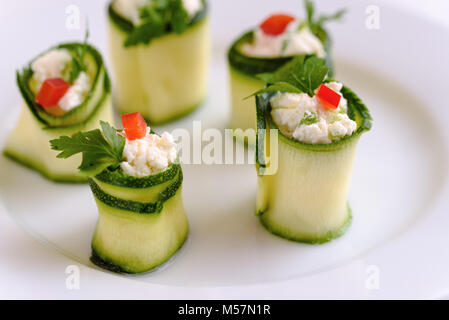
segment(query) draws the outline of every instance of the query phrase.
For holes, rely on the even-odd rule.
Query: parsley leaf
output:
[[[50,140],[52,150],[62,151],[56,157],[65,159],[77,154],[82,153],[82,162],[79,168],[81,172],[90,175],[95,175],[99,173],[109,166],[114,165],[118,166],[123,158],[123,150],[127,139],[117,134],[117,130],[110,126],[108,123],[101,121],[102,132],[98,129],[86,132],[78,132],[71,137],[67,136],[62,136],[58,139]]]
[[[302,93],[302,91],[293,85],[289,83],[285,82],[278,82],[276,83],[268,86],[245,98],[246,99],[250,98],[254,96],[266,93],[282,92],[297,93]]]
[[[86,29],[85,38],[82,47],[76,47],[76,49],[72,58],[71,66],[72,66],[69,77],[69,83],[73,84],[74,82],[78,77],[81,72],[87,70],[87,68],[84,62],[84,60],[87,50],[87,42],[89,35],[89,31],[87,27]]]
[[[342,19],[347,10],[345,9],[340,10],[333,14],[329,15],[322,15],[315,19],[315,9],[312,0],[304,0],[305,9],[307,14],[307,23],[309,27],[314,34],[320,34],[323,29],[323,24],[330,21],[334,21]]]
[[[342,9],[331,15],[324,15],[320,16],[316,22],[314,23],[321,26],[324,23],[329,21],[333,21],[342,19],[345,14],[347,10],[346,9]]]
[[[298,69],[292,71],[292,75],[297,82],[297,86],[302,89],[302,91],[306,93],[312,97],[315,95],[315,90],[322,84],[326,77],[330,69],[326,65],[326,60],[314,57],[312,57],[306,60],[302,68],[298,65]]]
[[[299,55],[301,56],[297,56],[273,73],[269,73],[259,74],[257,77],[267,83],[267,87],[255,93],[254,95],[270,92],[277,92],[306,93],[312,97],[315,95],[315,91],[324,81],[330,69],[326,65],[325,60],[312,56]]]
[[[164,34],[166,29],[165,26],[165,22],[163,17],[157,8],[147,7],[141,8],[141,16],[145,22],[139,26],[134,28],[134,29],[128,37],[125,42],[125,47],[129,47],[137,45],[141,43],[145,44],[149,44],[153,39],[160,36]]]
[[[183,4],[182,0],[151,0],[149,3],[140,9],[141,24],[139,26],[135,26],[125,41],[124,46],[127,47],[135,46],[139,44],[148,44],[155,38],[159,37],[172,30],[176,33],[181,34],[187,29],[190,22],[190,17]]]
[[[172,3],[172,18],[170,24],[174,32],[178,34],[182,34],[188,27],[190,21],[190,17],[188,13],[184,8],[182,0],[174,0]]]

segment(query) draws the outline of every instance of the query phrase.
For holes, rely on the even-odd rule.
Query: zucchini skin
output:
[[[305,235],[298,236],[296,233],[292,233],[288,230],[274,226],[269,222],[264,219],[263,215],[259,215],[259,220],[266,230],[272,234],[281,238],[294,242],[302,243],[312,245],[320,245],[325,244],[341,237],[346,233],[351,226],[353,217],[351,208],[348,203],[347,212],[347,217],[341,227],[334,230],[328,232],[328,233],[318,237],[315,236]]]
[[[242,54],[239,48],[243,43],[251,41],[254,32],[249,31],[236,40],[232,45],[228,52],[228,64],[231,94],[231,119],[229,123],[229,127],[234,130],[239,129],[245,130],[250,129],[256,130],[256,115],[254,101],[253,99],[244,99],[263,87],[266,84],[255,76],[262,73],[274,72],[285,64],[293,59],[293,57],[266,58],[250,57]],[[316,35],[324,45],[326,53],[326,61],[331,70],[329,74],[331,77],[333,73],[332,46],[330,37],[325,29],[319,28]],[[237,131],[236,136],[239,140],[243,140],[250,145],[255,145],[255,138],[241,137],[241,133]]]
[[[160,185],[175,178],[181,170],[180,164],[175,164],[166,170],[166,171],[146,177],[137,179],[134,177],[124,175],[117,171],[112,171],[106,170],[96,176],[95,179],[97,180],[113,186],[134,189],[143,189],[152,187]]]
[[[39,107],[35,101],[34,95],[28,85],[30,79],[33,73],[31,69],[31,65],[35,59],[34,59],[21,71],[17,72],[16,80],[24,101],[38,121],[48,127],[53,127],[57,128],[73,126],[86,121],[95,110],[95,107],[102,98],[104,93],[111,93],[111,88],[109,76],[104,64],[103,58],[96,48],[90,45],[86,44],[87,52],[95,64],[96,70],[91,89],[88,95],[82,104],[69,111],[65,115],[58,117],[52,116],[47,114]],[[51,48],[40,55],[40,56],[51,50],[58,49],[65,49],[71,52],[77,48],[84,45],[80,43],[64,43]]]
[[[111,260],[106,256],[100,253],[101,249],[99,250],[92,245],[92,251],[90,261],[97,266],[101,268],[109,271],[114,273],[136,275],[151,272],[156,270],[171,260],[175,258],[176,254],[182,249],[187,240],[188,236],[188,231],[185,237],[178,247],[168,254],[168,258],[156,264],[155,266],[148,269],[144,269],[137,271],[133,271],[132,267],[123,267],[119,265],[115,264],[115,262]]]
[[[232,66],[229,66],[229,71],[231,95],[232,112],[229,124],[229,127],[234,130],[234,135],[238,140],[251,145],[255,145],[255,137],[256,113],[253,99],[244,99],[244,98],[257,91],[265,85],[265,83],[255,77],[251,76],[236,69]],[[243,136],[243,132],[249,129],[251,131],[252,136],[249,136],[249,131],[246,136]]]
[[[123,17],[114,10],[113,5],[114,0],[112,0],[108,6],[108,15],[112,22],[119,28],[124,32],[128,33],[132,32],[134,28],[134,24],[130,21]],[[207,1],[203,1],[203,9],[195,15],[190,23],[189,27],[191,27],[202,21],[207,15],[209,10]],[[168,24],[166,31],[167,34],[173,32]]]
[[[49,141],[64,135],[70,136],[80,131],[88,131],[98,128],[100,120],[107,121],[113,124],[114,118],[110,96],[108,78],[105,78],[103,95],[101,99],[95,107],[89,118],[78,124],[65,127],[49,127],[40,121],[25,102],[23,104],[21,114],[14,130],[10,133],[3,154],[8,158],[24,166],[37,172],[47,179],[57,183],[87,183],[87,178],[79,173],[78,167],[81,160],[81,156],[75,156],[70,159],[57,159],[58,152],[50,148]]]
[[[144,178],[127,177],[117,172],[106,171],[88,180],[99,211],[99,218],[92,242],[92,254],[91,261],[98,266],[114,272],[136,274],[148,272],[158,267],[170,259],[183,245],[187,237],[189,227],[182,200],[182,186],[183,176],[182,169],[178,164],[174,164],[165,172]],[[136,201],[136,192],[140,193],[139,200],[149,199],[145,202]],[[125,198],[116,197],[120,195]]]
[[[79,173],[78,167],[81,160],[79,155],[67,160],[57,158],[57,151],[51,150],[49,140],[56,139],[64,135],[72,135],[80,131],[88,131],[98,128],[100,120],[114,123],[114,116],[110,97],[111,87],[110,80],[101,55],[94,47],[87,45],[87,54],[90,68],[95,68],[95,75],[91,90],[83,103],[60,118],[45,114],[36,103],[28,83],[32,75],[31,62],[21,72],[17,72],[16,80],[23,99],[23,104],[21,114],[15,128],[11,133],[7,141],[3,154],[12,160],[39,173],[44,177],[54,182],[67,183],[87,183],[87,178]],[[48,50],[61,48],[73,51],[76,47],[84,45],[79,43],[64,43],[56,46]]]
[[[24,167],[39,173],[42,177],[55,183],[68,184],[85,184],[88,179],[82,176],[77,176],[69,174],[55,174],[50,172],[40,164],[34,162],[28,159],[26,159],[21,155],[18,154],[10,150],[6,149],[2,152],[4,156],[9,159]]]
[[[352,213],[347,201],[353,163],[359,138],[365,132],[371,129],[372,119],[367,108],[357,96],[349,89],[344,87],[342,91],[343,95],[348,101],[348,115],[357,122],[358,128],[351,136],[331,144],[307,144],[288,138],[280,132],[271,117],[271,106],[269,100],[273,94],[265,94],[256,97],[258,130],[256,152],[258,175],[258,193],[256,207],[256,212],[265,228],[272,233],[292,241],[313,244],[322,244],[342,236],[350,226],[352,218]],[[269,161],[265,156],[265,144],[268,137],[266,133],[271,129],[278,130],[278,158],[271,157]],[[278,170],[272,175],[264,174],[270,171],[269,167],[274,165]]]
[[[179,35],[168,29],[165,35],[155,38],[147,45],[141,44],[127,48],[124,47],[124,41],[133,27],[131,23],[114,12],[113,8],[109,5],[109,43],[115,83],[114,100],[120,113],[140,112],[147,121],[153,124],[159,125],[174,121],[184,117],[195,111],[205,100],[207,92],[207,82],[210,57],[210,26],[207,5],[194,19],[186,31]]]
[[[252,57],[244,55],[239,49],[239,48],[243,43],[251,41],[253,34],[252,30],[245,33],[233,43],[231,47],[228,52],[228,63],[236,70],[253,77],[261,73],[274,72],[281,67],[286,63],[292,60],[293,57],[266,58]],[[251,93],[247,94],[250,95]]]
[[[155,202],[141,202],[118,198],[103,191],[97,183],[93,179],[89,179],[89,185],[93,194],[98,200],[111,207],[136,213],[144,215],[149,214],[160,214],[163,208],[163,204],[176,194],[181,187],[183,179],[182,171],[178,171],[178,173],[172,184],[165,189],[160,192]]]

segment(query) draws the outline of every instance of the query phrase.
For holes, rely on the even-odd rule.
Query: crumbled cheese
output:
[[[188,13],[191,18],[193,17],[199,12],[203,9],[203,4],[202,0],[182,0],[184,8]]]
[[[33,72],[33,78],[36,82],[36,90],[39,91],[44,81],[51,78],[58,78],[62,77],[62,74],[67,65],[71,62],[72,58],[71,54],[67,50],[63,49],[55,49],[50,51],[39,57],[32,63],[31,68]]]
[[[337,92],[340,92],[342,90],[343,86],[343,84],[338,82],[330,82],[326,84],[327,87]],[[342,98],[342,102],[346,102],[345,98],[344,101]]]
[[[347,114],[347,100],[342,96],[339,107],[335,110],[331,110],[321,105],[316,97],[311,97],[304,93],[299,94],[287,93],[278,93],[270,100],[272,107],[271,115],[274,121],[283,134],[298,141],[311,144],[328,144],[339,140],[346,136],[350,136],[357,128],[356,122],[350,119]],[[317,121],[311,124],[301,123],[305,115],[310,115],[313,114],[317,115]],[[331,82],[326,85],[333,90],[339,93],[342,88],[342,83]]]
[[[306,27],[301,30],[297,32],[292,33],[289,37],[288,43],[282,55],[289,56],[301,54],[316,54],[320,58],[325,58],[326,54],[323,45],[319,39]]]
[[[113,4],[113,7],[115,11],[125,18],[130,20],[135,25],[139,25],[140,23],[140,18],[139,9],[149,2],[147,1],[149,0],[115,0]]]
[[[312,33],[308,27],[299,28],[301,22],[297,20],[291,23],[290,23],[285,32],[276,36],[265,34],[261,28],[254,31],[254,41],[250,44],[246,44],[242,46],[242,52],[248,56],[257,57],[262,57],[271,58],[304,54],[314,54],[320,58],[325,58],[326,54],[323,45],[319,39]]]
[[[302,95],[288,94],[290,93],[283,94],[279,93],[273,97],[271,101],[271,103],[277,106],[277,108],[295,108],[299,105],[304,105],[302,106],[309,108],[307,109],[313,110],[313,108],[315,104],[314,100],[312,99],[307,95]]]
[[[141,21],[139,10],[141,8],[148,4],[151,4],[152,0],[114,0],[113,7],[115,11],[125,18],[131,21],[135,25],[140,25]],[[198,12],[202,10],[203,6],[202,0],[182,0],[185,9],[192,19]]]
[[[53,78],[63,78],[63,73],[72,60],[72,56],[68,50],[64,49],[55,49],[46,53],[38,58],[32,63],[31,68],[33,72],[33,78],[36,83],[36,90],[39,91],[44,81]],[[82,103],[90,89],[91,84],[90,82],[90,78],[85,72],[81,72],[71,87],[58,103],[61,109],[68,111],[78,106]]]
[[[293,138],[299,141],[312,144],[327,144],[332,142],[329,136],[328,130],[328,126],[327,122],[323,119],[322,119],[317,123],[309,125],[304,125],[298,126],[295,130],[292,135]]]
[[[69,111],[78,106],[83,102],[87,95],[90,89],[91,84],[90,83],[90,78],[88,74],[84,72],[81,72],[78,77],[73,84],[66,93],[60,100],[58,104],[62,110]]]
[[[177,157],[177,148],[172,135],[166,132],[159,136],[150,132],[150,128],[147,128],[147,133],[144,138],[135,140],[126,140],[123,154],[124,160],[121,164],[121,168],[126,175],[137,177],[143,177],[165,171],[170,165],[176,161]]]

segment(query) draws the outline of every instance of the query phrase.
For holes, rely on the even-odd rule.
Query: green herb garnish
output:
[[[318,116],[316,112],[311,111],[307,110],[304,114],[303,119],[300,121],[299,126],[304,125],[310,125],[314,124],[318,122]]]
[[[173,30],[176,34],[181,34],[187,29],[190,22],[190,18],[188,13],[184,8],[182,0],[152,0],[151,2],[140,9],[141,25],[134,27],[125,42],[125,47],[129,47],[141,44],[149,44],[153,39],[161,36],[169,30]]]
[[[50,141],[52,150],[63,151],[56,156],[59,158],[65,159],[77,154],[82,153],[82,162],[79,168],[81,172],[87,175],[95,175],[101,172],[110,166],[118,167],[123,159],[123,152],[126,140],[123,136],[118,135],[118,131],[105,122],[101,121],[102,132],[98,129],[86,132],[78,132],[71,137],[67,136],[62,136],[58,139]]]
[[[295,57],[290,61],[273,73],[263,73],[256,76],[268,84],[264,89],[258,91],[254,94],[252,96],[264,93],[277,92],[305,93],[312,97],[315,95],[315,91],[324,81],[330,69],[326,65],[325,60],[312,56],[299,55]]]
[[[69,79],[69,83],[73,84],[74,82],[78,77],[80,73],[87,70],[87,67],[84,61],[87,50],[87,41],[89,36],[89,32],[88,27],[86,29],[84,41],[83,45],[80,47],[76,47],[75,51],[72,57],[71,67],[72,67],[70,72]]]
[[[317,34],[321,34],[323,29],[323,24],[327,22],[339,20],[343,17],[346,12],[346,9],[342,9],[333,14],[329,15],[322,15],[316,18],[315,17],[315,10],[313,2],[310,0],[304,0],[304,3],[307,15],[307,23],[312,33]]]

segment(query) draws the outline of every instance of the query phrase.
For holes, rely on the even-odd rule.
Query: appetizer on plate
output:
[[[256,114],[253,100],[245,100],[250,94],[263,87],[264,82],[256,76],[261,73],[273,72],[297,55],[315,55],[320,58],[326,59],[328,66],[332,69],[331,42],[328,32],[324,29],[323,24],[329,21],[340,19],[344,13],[344,9],[333,15],[315,17],[313,3],[309,0],[305,0],[307,18],[303,20],[287,14],[274,14],[268,18],[256,28],[244,34],[234,42],[228,53],[228,60],[230,71],[230,82],[232,111],[230,127],[235,130],[235,137],[242,139],[247,138],[250,145],[255,143],[255,134]],[[253,131],[244,133],[248,129]]]
[[[48,141],[63,135],[71,135],[79,131],[95,129],[100,120],[113,121],[113,112],[110,97],[110,82],[101,54],[94,48],[85,42],[62,44],[52,48],[35,58],[22,70],[17,72],[17,83],[24,102],[19,120],[7,142],[4,154],[24,165],[36,170],[49,179],[59,182],[87,182],[87,178],[79,174],[77,169],[80,158],[75,158],[68,161],[63,161],[55,157],[56,153],[48,147]]]
[[[183,172],[177,160],[177,147],[171,135],[165,132],[160,136],[152,132],[141,115],[137,113],[122,115],[123,131],[118,131],[105,122],[101,122],[102,132],[98,129],[87,132],[80,132],[70,137],[64,136],[51,141],[51,148],[61,152],[57,158],[68,158],[76,154],[82,153],[81,173],[89,177],[89,184],[98,207],[99,217],[92,243],[92,262],[111,271],[122,273],[142,273],[152,270],[167,261],[181,248],[188,234],[188,222],[184,209],[181,190],[183,179]]]
[[[327,78],[329,69],[323,59],[307,56],[298,56],[275,72],[262,75],[267,83],[266,87],[256,93],[257,117],[257,143],[256,147],[258,176],[257,212],[263,225],[272,233],[291,240],[310,243],[324,243],[342,235],[350,224],[352,215],[347,200],[351,174],[357,144],[361,135],[372,127],[372,119],[368,110],[356,94],[339,82]]]
[[[114,98],[120,113],[140,112],[144,118],[153,123],[162,123],[174,120],[186,115],[196,109],[205,98],[207,89],[207,78],[210,52],[209,23],[206,0],[113,0],[109,7],[109,21],[110,49],[115,80]]]

